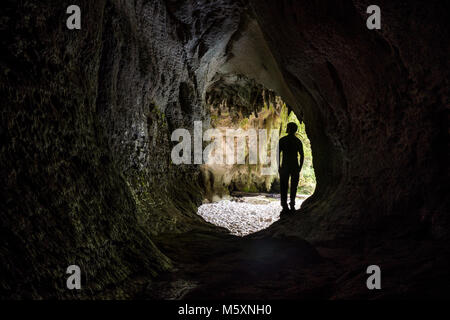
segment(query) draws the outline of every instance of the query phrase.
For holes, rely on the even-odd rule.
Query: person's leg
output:
[[[292,210],[295,210],[295,206],[296,194],[299,181],[299,172],[296,170],[291,173],[291,177],[290,196],[290,205]]]
[[[288,208],[287,201],[287,197],[288,187],[289,175],[287,171],[286,173],[286,170],[281,169],[280,174],[280,189],[281,205],[283,208],[284,209]]]

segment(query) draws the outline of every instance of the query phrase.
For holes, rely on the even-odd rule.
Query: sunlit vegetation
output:
[[[288,122],[295,122],[298,126],[297,137],[303,142],[305,158],[300,177],[300,181],[297,194],[310,195],[315,191],[316,182],[312,158],[311,145],[305,131],[305,123],[300,123],[293,111],[288,114],[288,109],[286,105],[279,96],[275,98],[274,102],[264,103],[258,111],[247,115],[236,108],[230,108],[224,105],[210,109],[211,113],[211,126],[224,131],[228,128],[232,128],[246,130],[252,129],[279,130],[280,138],[286,135],[286,127]],[[247,163],[244,165],[234,165],[233,169],[223,171],[223,168],[208,168],[214,176],[214,180],[218,187],[233,191],[241,191],[254,193],[263,192],[268,192],[279,193],[279,182],[278,175],[268,176],[261,176],[259,165],[251,165]],[[214,191],[220,193],[218,189]]]

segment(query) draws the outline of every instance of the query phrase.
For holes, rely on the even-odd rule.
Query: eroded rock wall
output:
[[[305,205],[302,217],[274,227],[281,232],[288,230],[312,240],[330,239],[370,230],[382,233],[390,228],[389,220],[403,225],[396,232],[408,232],[412,224],[423,233],[436,238],[448,237],[448,198],[446,194],[448,142],[447,123],[449,100],[448,30],[445,16],[449,9],[446,1],[410,1],[404,4],[392,1],[378,1],[382,14],[382,29],[378,31],[367,30],[366,24],[368,1],[250,1],[262,30],[289,86],[296,98],[295,112],[304,113],[308,134],[311,139],[318,185],[315,194]]]
[[[127,280],[139,274],[154,276],[170,267],[170,262],[151,242],[152,233],[185,231],[195,226],[211,228],[194,215],[203,187],[196,166],[175,166],[170,163],[170,134],[176,127],[192,128],[193,121],[200,120],[208,127],[209,117],[205,104],[208,91],[215,82],[239,73],[279,93],[296,113],[304,116],[312,146],[317,182],[316,192],[305,204],[301,215],[292,217],[273,226],[268,233],[288,233],[318,241],[347,237],[369,231],[382,233],[391,230],[442,239],[448,237],[447,157],[448,153],[448,29],[444,28],[449,8],[445,1],[411,1],[406,4],[381,0],[383,26],[381,31],[368,31],[365,24],[367,1],[277,1],[261,0],[239,1],[120,1],[78,1],[83,13],[83,30],[71,32],[65,28],[67,1],[7,1],[3,3],[0,24],[3,53],[0,86],[2,109],[0,115],[2,198],[1,260],[2,296],[39,298],[71,296],[65,287],[66,267],[78,263],[90,280],[79,297],[120,296],[132,285]]]
[[[194,166],[175,166],[170,163],[171,131],[180,127],[190,129],[194,120],[209,122],[203,104],[207,84],[224,60],[228,41],[239,28],[242,7],[234,1],[199,2],[145,1],[78,1],[82,14],[82,30],[69,31],[66,27],[66,8],[73,3],[48,0],[35,5],[32,1],[8,1],[3,4],[1,23],[3,53],[1,83],[2,101],[1,124],[1,173],[4,183],[2,187],[2,277],[2,296],[21,297],[26,293],[32,298],[51,297],[66,297],[73,294],[65,288],[66,268],[71,264],[78,264],[89,281],[78,297],[97,296],[121,296],[124,288],[133,286],[126,279],[140,273],[152,276],[170,268],[170,262],[153,244],[149,236],[162,232],[176,232],[188,230],[194,226],[212,228],[194,213],[202,195],[198,168]],[[115,292],[104,291],[107,286],[114,288]]]
[[[99,82],[99,97],[97,103],[97,114],[107,137],[113,156],[131,189],[139,212],[140,222],[150,226],[150,232],[154,233],[189,229],[191,220],[200,223],[200,219],[195,220],[195,209],[201,199],[201,190],[198,184],[198,170],[193,166],[176,166],[171,163],[171,150],[173,145],[170,140],[172,131],[178,128],[192,129],[194,120],[204,121],[205,116],[198,93],[196,79],[192,72],[183,42],[189,37],[189,30],[168,11],[165,3],[160,1],[139,1],[134,4],[124,1],[114,1],[107,4],[105,16],[105,32],[103,36],[103,55],[100,63]]]
[[[128,297],[123,289],[132,287],[132,282],[125,282],[132,275],[143,273],[154,276],[170,267],[170,261],[153,245],[147,228],[140,224],[135,201],[123,175],[114,160],[96,111],[99,69],[101,57],[105,1],[78,1],[83,11],[83,30],[70,32],[65,25],[67,4],[60,1],[47,1],[37,4],[32,1],[8,1],[2,4],[1,22],[2,70],[0,77],[1,105],[1,214],[1,297],[6,298],[57,298],[98,296],[111,297]],[[73,263],[82,269],[83,290],[75,293],[66,289],[66,268]]]

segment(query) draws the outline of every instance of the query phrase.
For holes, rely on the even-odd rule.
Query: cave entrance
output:
[[[278,95],[264,91],[261,95],[261,106],[249,112],[248,108],[236,107],[224,101],[218,104],[210,104],[211,127],[223,133],[221,149],[226,156],[222,163],[206,164],[202,166],[202,172],[206,193],[205,201],[198,209],[198,214],[209,223],[228,229],[233,235],[244,236],[265,229],[275,222],[280,219],[281,206],[280,201],[280,183],[277,168],[272,166],[272,170],[267,174],[267,166],[261,163],[251,164],[251,147],[258,143],[258,155],[261,156],[261,152],[267,152],[269,157],[274,150],[269,148],[277,143],[279,139],[286,135],[286,127],[289,122],[297,123],[298,129],[296,136],[302,141],[305,157],[297,190],[296,209],[300,209],[303,201],[314,193],[316,183],[310,141],[305,130],[305,123],[299,120]],[[227,164],[230,151],[234,153],[234,159],[238,160],[236,154],[240,147],[245,151],[244,163]],[[230,139],[227,135],[231,128],[235,134],[238,130],[245,136],[242,140],[237,136]],[[250,132],[256,132],[257,140],[252,140]],[[268,138],[264,141],[260,140],[264,135]],[[269,132],[276,132],[271,136]]]

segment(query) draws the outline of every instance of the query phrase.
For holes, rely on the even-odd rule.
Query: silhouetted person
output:
[[[292,122],[287,124],[287,131],[288,135],[279,140],[279,152],[278,163],[280,178],[280,183],[281,203],[283,210],[282,212],[286,212],[289,210],[287,202],[287,194],[289,178],[291,178],[290,195],[290,207],[293,212],[295,209],[295,205],[296,193],[299,181],[300,172],[303,165],[304,157],[303,146],[300,140],[295,135],[298,128],[295,123]],[[280,165],[281,153],[282,155],[282,162],[280,167]],[[300,153],[300,165],[298,157]]]

